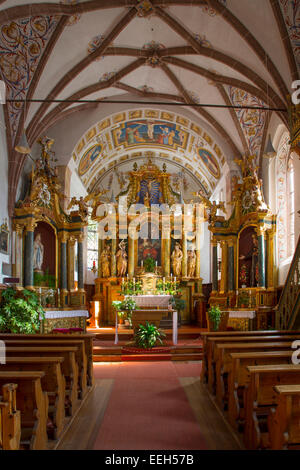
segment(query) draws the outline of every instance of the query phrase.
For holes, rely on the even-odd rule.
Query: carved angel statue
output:
[[[226,214],[227,214],[225,206],[225,203],[221,201],[217,205],[216,201],[211,202],[210,200],[199,191],[198,193],[192,193],[198,196],[203,204],[208,210],[209,214],[209,221],[210,223],[215,221],[220,216],[217,216],[217,212],[219,208],[221,210]]]

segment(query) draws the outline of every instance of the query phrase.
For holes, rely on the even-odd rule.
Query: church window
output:
[[[89,221],[87,231],[87,265],[88,269],[92,269],[94,264],[97,265],[98,263],[98,238],[97,223],[89,218]]]

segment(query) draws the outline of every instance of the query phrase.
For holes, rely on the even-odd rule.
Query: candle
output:
[[[127,272],[127,280],[129,278],[129,274]]]
[[[176,283],[176,277],[175,275],[174,279],[175,285]]]
[[[122,283],[123,285],[125,281],[124,280],[124,276],[122,279]]]
[[[158,262],[156,260],[156,268],[158,266]]]
[[[95,264],[95,259],[93,262],[93,267],[95,267],[96,263]]]
[[[141,260],[141,267],[143,267],[143,260]]]

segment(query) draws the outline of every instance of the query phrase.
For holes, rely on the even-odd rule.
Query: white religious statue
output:
[[[43,270],[42,269],[43,260],[44,254],[44,247],[41,241],[41,235],[42,234],[38,233],[35,239],[34,243],[33,262],[33,266],[34,270],[39,271]]]
[[[175,247],[171,256],[173,272],[175,276],[180,276],[181,274],[182,265],[183,253],[180,245],[177,241]]]

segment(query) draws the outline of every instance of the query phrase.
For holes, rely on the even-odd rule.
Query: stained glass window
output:
[[[89,219],[88,227],[87,232],[87,265],[88,269],[92,269],[92,268],[95,261],[96,267],[98,264],[98,238],[97,223]]]

